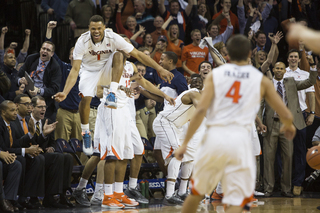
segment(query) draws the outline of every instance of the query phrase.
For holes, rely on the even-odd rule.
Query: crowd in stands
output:
[[[53,43],[52,32],[62,24],[69,24],[72,38],[63,38],[73,42],[88,30],[89,18],[96,14],[101,15],[105,21],[105,26],[114,32],[126,35],[137,49],[154,59],[157,63],[162,64],[161,58],[164,52],[172,51],[179,57],[175,66],[185,78],[183,84],[191,84],[191,77],[198,73],[203,81],[207,74],[221,63],[211,48],[199,45],[204,37],[210,37],[215,48],[228,64],[229,60],[226,43],[231,36],[239,33],[248,37],[252,45],[251,64],[272,80],[280,68],[286,70],[283,78],[292,77],[297,81],[309,79],[309,70],[319,70],[315,85],[306,89],[297,88],[299,96],[290,96],[292,100],[285,100],[288,105],[297,101],[294,117],[298,117],[294,124],[298,130],[293,142],[287,140],[280,134],[271,134],[274,127],[272,123],[278,119],[267,110],[268,106],[261,105],[260,119],[262,123],[257,124],[262,152],[258,162],[257,190],[264,192],[267,197],[272,196],[275,189],[275,177],[282,177],[280,187],[284,196],[291,197],[301,195],[303,182],[312,170],[307,166],[305,156],[308,148],[312,147],[312,139],[320,123],[320,64],[318,56],[304,46],[303,42],[287,42],[284,37],[292,23],[297,22],[312,29],[320,30],[320,2],[316,0],[130,0],[42,0],[39,9],[48,14],[49,22],[46,29],[38,29],[46,32],[46,37],[37,53],[28,52],[32,30],[25,29],[23,48],[18,47],[16,42],[6,43],[8,29],[5,25],[1,25],[0,46],[0,112],[0,210],[12,212],[20,209],[65,208],[74,206],[66,196],[65,192],[70,188],[73,160],[71,155],[56,152],[56,140],[60,138],[69,141],[72,137],[82,140],[80,123],[79,106],[80,100],[78,87],[79,79],[64,102],[57,103],[51,97],[63,89],[73,64],[73,48],[68,52],[69,61],[62,61],[54,50],[61,44]],[[141,137],[149,141],[154,141],[155,134],[153,130],[152,123],[161,109],[161,104],[138,93],[135,95],[136,123]],[[154,85],[160,85],[163,81],[158,75],[156,70],[141,63],[132,57],[127,60],[135,63],[139,72]],[[90,130],[94,130],[95,121],[100,100],[95,96],[90,105]],[[150,161],[162,161],[150,151],[147,155]],[[28,75],[34,82],[34,88],[28,87]],[[44,197],[41,205],[37,197]],[[60,195],[60,202],[55,199],[55,195]],[[165,176],[167,171],[160,166]],[[267,126],[266,132],[261,131]]]

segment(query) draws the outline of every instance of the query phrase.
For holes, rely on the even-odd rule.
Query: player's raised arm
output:
[[[61,102],[65,99],[72,88],[75,84],[79,75],[80,66],[82,62],[81,60],[75,60],[74,59],[72,68],[71,70],[66,81],[65,87],[64,88],[62,92],[59,92],[54,95],[54,97],[55,101],[60,102]]]
[[[285,134],[285,135],[289,140],[293,139],[295,135],[296,129],[293,124],[293,116],[289,109],[285,106],[284,102],[282,101],[280,97],[277,93],[276,90],[270,88],[274,88],[274,86],[271,81],[267,77],[263,76],[261,83],[261,97],[264,97],[268,104],[276,111],[280,118],[281,122],[283,125],[281,129]]]
[[[172,73],[162,67],[154,61],[154,60],[143,53],[137,50],[138,49],[134,49],[130,52],[130,56],[131,55],[137,59],[137,60],[141,62],[147,66],[151,67],[155,69],[159,72],[161,78],[167,82],[171,83],[171,81],[174,76]]]

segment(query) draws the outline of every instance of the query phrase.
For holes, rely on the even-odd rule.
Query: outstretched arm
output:
[[[21,50],[22,53],[26,53],[28,51],[30,42],[30,37],[31,31],[30,29],[26,29],[25,32],[26,36],[25,34],[25,40],[23,44],[23,48]]]

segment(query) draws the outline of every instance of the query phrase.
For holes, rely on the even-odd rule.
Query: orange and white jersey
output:
[[[131,62],[127,61],[125,63],[123,72],[119,82],[119,86],[130,87],[130,78],[133,76],[134,72],[134,68]],[[125,92],[119,89],[115,92],[117,99],[117,107],[119,108],[124,107],[127,103],[129,98],[127,96]],[[102,101],[104,102],[110,90],[106,88],[104,88]]]
[[[213,79],[215,96],[207,112],[207,126],[217,126],[240,125],[246,127],[251,130],[252,126],[252,122],[255,118],[259,108],[261,96],[260,92],[261,82],[263,75],[257,69],[250,65],[240,66],[233,64],[225,64],[217,68],[213,69]]]
[[[107,29],[104,32],[104,37],[102,41],[95,44],[92,40],[90,30],[82,34],[77,41],[75,47],[73,54],[73,60],[82,60],[81,66],[80,68],[80,72],[84,70],[92,72],[99,72],[104,66],[113,52],[117,50],[123,50],[129,53],[135,48],[123,39],[122,37],[115,33]]]
[[[195,108],[193,104],[189,105],[183,104],[181,99],[186,93],[194,91],[199,92],[199,90],[195,88],[184,91],[175,99],[176,104],[174,106],[172,105],[167,105],[164,109],[164,110],[159,113],[161,115],[171,122],[178,128],[182,127],[185,124],[190,120],[195,110]]]

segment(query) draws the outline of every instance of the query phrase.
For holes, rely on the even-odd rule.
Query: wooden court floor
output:
[[[317,206],[320,206],[320,198],[304,198],[302,197],[292,198],[274,197],[272,198],[262,198],[258,199],[258,202],[254,204],[249,213],[320,213],[320,210],[317,210]],[[162,206],[161,199],[151,200],[150,205],[140,206],[134,209],[114,210],[102,209],[100,206],[96,206],[85,208],[78,206],[72,209],[47,209],[39,211],[34,210],[26,211],[29,213],[33,213],[37,212],[44,213],[177,213],[181,212],[181,206]],[[200,204],[197,212],[206,213],[225,213],[225,207],[219,202],[208,203],[210,202]]]

